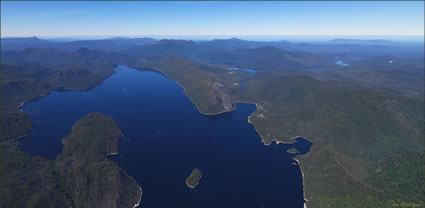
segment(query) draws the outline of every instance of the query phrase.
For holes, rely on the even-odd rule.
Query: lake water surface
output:
[[[345,63],[341,60],[337,61],[336,60],[335,64],[344,66],[349,67],[350,67],[350,65],[346,63]]]
[[[265,146],[253,127],[247,121],[248,116],[255,110],[255,105],[238,103],[236,111],[213,116],[202,115],[183,93],[183,89],[173,81],[156,72],[150,71],[140,71],[124,66],[117,66],[117,73],[105,80],[103,84],[91,90],[84,92],[67,91],[63,92],[53,92],[48,96],[26,104],[22,108],[34,122],[33,134],[23,141],[22,150],[53,159],[61,152],[62,146],[60,139],[69,133],[73,124],[88,112],[103,112],[115,120],[125,135],[120,141],[120,151],[118,155],[111,157],[141,185],[143,192],[141,207],[282,207],[299,208],[303,207],[303,189],[300,168],[286,150],[294,146],[302,153],[308,152],[311,144],[307,140],[299,139],[293,144],[274,144]],[[199,184],[195,189],[189,189],[184,181],[194,168],[198,168],[204,173]]]

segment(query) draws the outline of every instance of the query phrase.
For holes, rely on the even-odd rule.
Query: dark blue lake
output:
[[[62,146],[60,139],[69,133],[73,124],[88,112],[102,112],[113,118],[118,124],[125,135],[120,141],[120,151],[118,155],[111,157],[141,185],[143,192],[141,207],[282,207],[299,208],[303,207],[303,192],[301,172],[292,155],[285,151],[295,145],[300,152],[305,153],[309,151],[310,143],[303,139],[298,139],[295,144],[274,144],[265,146],[253,127],[247,121],[248,116],[255,110],[255,105],[238,103],[236,111],[213,116],[207,116],[199,113],[197,109],[183,93],[183,89],[173,81],[156,72],[150,71],[140,71],[123,66],[117,66],[117,73],[105,80],[103,84],[91,90],[84,92],[67,91],[63,92],[53,92],[48,96],[26,104],[22,108],[34,122],[33,134],[23,141],[22,149],[31,153],[52,159],[61,152]],[[194,168],[198,168],[204,173],[199,184],[195,189],[189,189],[184,181]]]

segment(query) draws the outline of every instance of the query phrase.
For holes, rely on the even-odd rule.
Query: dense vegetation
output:
[[[369,181],[370,183],[383,188],[388,191],[393,191],[395,195],[402,196],[405,202],[423,202],[423,197],[425,193],[425,176],[424,172],[425,166],[423,162],[424,156],[423,151],[422,153],[404,151],[392,156],[378,161],[371,165],[372,170],[370,171],[372,174]],[[393,199],[398,203],[402,203],[402,201]]]
[[[200,58],[206,61],[213,63],[227,63],[234,64],[238,66],[247,68],[266,69],[285,69],[289,70],[299,68],[297,69],[318,65],[325,62],[323,59],[328,58],[297,51],[298,52],[293,52],[280,49],[269,46],[257,48],[251,49],[237,49],[223,52],[223,51],[216,52],[206,53],[200,56]]]
[[[412,154],[419,155],[413,158],[414,163],[406,163],[407,157],[401,158],[396,163],[406,164],[403,171],[396,172],[390,167],[382,170],[382,174],[387,176],[384,180],[402,180],[419,181],[424,180],[423,168],[418,168],[415,163],[423,162],[424,141],[423,118],[424,114],[423,99],[415,96],[405,95],[392,91],[362,87],[358,85],[335,81],[321,82],[308,77],[292,76],[286,76],[265,80],[253,80],[239,93],[241,101],[258,103],[258,109],[250,118],[251,122],[262,136],[265,143],[269,143],[273,140],[289,142],[291,138],[297,135],[301,135],[311,140],[314,144],[311,150],[307,155],[299,157],[301,167],[304,172],[305,193],[310,207],[337,207],[341,205],[360,207],[381,207],[385,205],[391,200],[413,202],[423,204],[423,194],[416,193],[417,198],[412,198],[405,193],[410,187],[404,185],[389,187],[382,184],[371,182],[376,180],[375,171],[377,167],[374,163],[389,157],[394,157],[404,151],[408,151]],[[421,189],[420,184],[409,183],[409,186],[417,186],[414,190]],[[413,173],[417,169],[421,174]]]
[[[408,59],[389,56],[379,56],[376,57],[360,59],[357,57],[346,57],[346,60],[350,63],[350,67],[347,67],[335,65],[327,66],[326,70],[318,71],[312,76],[318,79],[327,80],[341,80],[355,82],[365,86],[382,87],[388,88],[414,94],[423,95],[424,91],[424,64],[423,59]]]
[[[120,130],[112,119],[100,113],[93,113],[85,116],[74,125],[71,132],[63,139],[64,147],[62,152],[53,162],[36,156],[31,156],[16,149],[16,143],[8,141],[1,143],[0,161],[0,168],[0,207],[131,207],[138,202],[141,196],[141,192],[137,183],[113,162],[106,158],[108,153],[117,152],[118,146],[117,141],[121,134]]]
[[[70,201],[72,207],[132,207],[138,202],[141,196],[139,186],[134,179],[127,175],[125,171],[118,167],[119,166],[105,157],[109,154],[118,152],[118,139],[122,134],[116,123],[111,118],[99,113],[93,113],[85,116],[74,125],[70,134],[63,139],[64,147],[62,152],[55,161],[55,166],[52,173],[58,177],[57,183],[60,189]]]
[[[53,90],[86,90],[94,87],[103,82],[104,79],[114,73],[114,59],[111,55],[85,49],[79,50],[78,52],[70,53],[55,49],[28,49],[18,52],[2,53],[1,76],[1,88],[2,92],[1,109],[2,114],[1,121],[2,136],[0,141],[7,140],[23,136],[29,134],[31,126],[31,121],[17,107],[29,101],[47,95]],[[88,60],[93,56],[97,58],[94,60]],[[64,60],[68,60],[66,64],[62,64]]]

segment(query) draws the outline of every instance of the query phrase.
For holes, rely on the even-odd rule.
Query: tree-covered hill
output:
[[[115,163],[107,159],[107,153],[118,152],[118,139],[121,135],[121,131],[112,119],[103,114],[97,113],[90,113],[79,120],[73,127],[71,132],[63,139],[64,147],[62,153],[53,161],[30,155],[16,149],[17,144],[12,141],[2,142],[0,156],[1,161],[0,166],[0,207],[126,207],[132,207],[139,202],[142,193],[139,186],[132,177],[131,177]]]

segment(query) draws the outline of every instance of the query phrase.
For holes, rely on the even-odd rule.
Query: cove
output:
[[[141,207],[281,207],[302,208],[304,203],[301,171],[293,157],[287,150],[294,146],[302,153],[309,152],[310,142],[299,137],[294,144],[278,144],[264,145],[252,125],[248,123],[247,118],[255,109],[255,105],[247,104],[237,104],[237,110],[213,116],[202,115],[183,93],[183,89],[177,83],[154,71],[142,71],[124,66],[118,66],[115,74],[108,78],[99,86],[86,92],[66,91],[61,92],[55,91],[45,97],[25,104],[22,108],[34,122],[32,134],[23,141],[22,149],[33,154],[52,159],[61,152],[62,146],[60,139],[69,133],[73,124],[88,112],[102,112],[115,119],[125,136],[120,139],[119,155],[109,156],[138,181],[143,190]],[[187,188],[185,180],[194,168],[199,168],[203,175],[198,186],[194,189]]]

